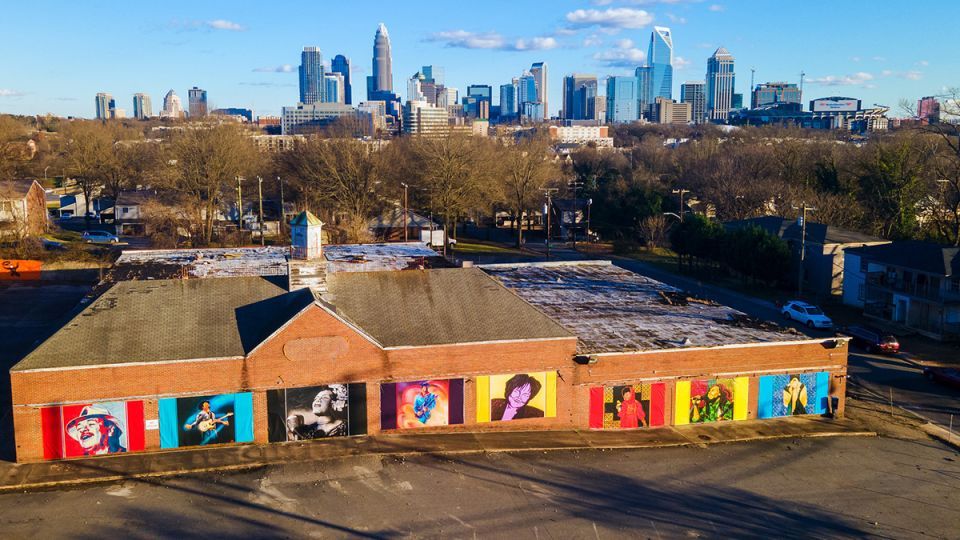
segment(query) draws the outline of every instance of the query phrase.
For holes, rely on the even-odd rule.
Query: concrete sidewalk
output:
[[[541,431],[387,435],[352,437],[291,443],[223,446],[26,464],[0,463],[0,492],[40,489],[137,478],[170,476],[208,472],[249,469],[274,464],[309,461],[321,461],[361,455],[395,456],[425,454],[439,455],[472,453],[674,447],[769,439],[839,436],[876,436],[874,432],[849,419],[834,420],[820,417],[795,417],[769,420],[758,420],[625,431]]]

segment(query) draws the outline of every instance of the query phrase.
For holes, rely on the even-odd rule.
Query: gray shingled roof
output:
[[[116,364],[235,357],[243,356],[314,300],[307,289],[290,293],[270,280],[260,277],[240,277],[217,279],[127,281],[116,284],[14,367],[11,371],[81,367]]]
[[[384,347],[415,346],[510,340],[526,340],[574,337],[570,332],[476,268],[453,268],[418,271],[338,273],[327,276],[329,293],[322,299],[332,305],[337,314],[359,327]]]
[[[813,242],[823,244],[858,244],[884,242],[881,238],[851,230],[814,222],[808,220],[805,237],[807,242]],[[802,227],[794,220],[790,220],[777,216],[765,216],[756,218],[728,222],[723,225],[729,228],[737,228],[755,225],[774,235],[786,240],[799,240],[803,234]]]
[[[880,245],[870,246],[846,250],[846,252],[859,255],[863,258],[878,262],[921,271],[940,276],[953,276],[960,275],[960,248],[923,241],[909,240]]]

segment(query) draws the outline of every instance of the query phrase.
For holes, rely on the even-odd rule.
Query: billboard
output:
[[[381,429],[408,429],[463,424],[464,410],[463,379],[443,379],[381,384]]]
[[[556,417],[556,395],[557,377],[556,372],[527,373],[483,376],[477,377],[477,422],[506,421],[534,418]]]
[[[41,418],[44,458],[49,460],[78,457],[115,454],[144,450],[144,409],[142,401],[115,401],[46,407],[41,410]]]
[[[811,112],[855,112],[860,110],[861,103],[860,100],[852,98],[824,98],[820,99],[812,100],[810,106]]]
[[[188,446],[209,445],[253,441],[253,409],[251,393],[224,394],[178,398],[167,398],[159,400],[159,420],[161,448],[176,448]]]
[[[332,384],[307,387],[271,390],[267,391],[268,436],[269,442],[283,442],[366,434],[366,392],[364,383],[356,384]]]

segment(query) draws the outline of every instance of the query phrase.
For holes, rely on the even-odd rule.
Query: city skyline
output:
[[[497,1],[465,18],[455,9],[439,11],[427,19],[391,12],[389,16],[359,16],[342,5],[304,6],[304,17],[317,12],[338,23],[322,29],[301,28],[273,11],[217,3],[191,8],[185,3],[172,2],[171,13],[191,13],[193,19],[148,17],[116,9],[109,25],[67,2],[57,7],[55,20],[22,6],[12,6],[1,27],[8,40],[27,41],[36,28],[49,28],[48,45],[20,50],[0,77],[0,112],[94,117],[89,98],[99,92],[109,93],[127,109],[135,92],[161,96],[171,87],[183,96],[193,85],[209,90],[210,107],[249,107],[259,114],[279,114],[281,107],[296,103],[299,55],[305,46],[318,45],[327,60],[341,54],[352,60],[354,88],[370,74],[371,39],[381,21],[390,31],[394,88],[403,88],[403,81],[426,64],[445,67],[448,86],[463,89],[476,83],[499,88],[536,61],[549,63],[549,115],[559,114],[563,77],[576,72],[595,73],[601,81],[608,76],[629,75],[646,60],[646,46],[655,25],[671,27],[674,50],[673,96],[685,80],[704,80],[708,55],[722,45],[737,58],[737,92],[749,96],[748,70],[756,67],[756,83],[779,81],[799,83],[799,71],[806,71],[803,100],[839,95],[859,98],[866,104],[883,103],[896,109],[901,98],[913,103],[920,97],[941,94],[945,87],[958,86],[959,59],[941,52],[951,50],[947,37],[898,24],[894,7],[854,1],[847,9],[861,26],[874,30],[856,33],[856,40],[824,22],[814,4],[791,11],[788,20],[782,6],[758,10],[746,2],[613,2],[598,0],[575,2],[530,3],[513,7],[523,13],[516,23],[497,16]],[[142,61],[127,63],[117,43],[131,40]],[[932,7],[939,12],[960,13],[960,8],[946,1]],[[777,21],[805,30],[791,32]],[[354,105],[365,97],[362,91],[353,98]]]

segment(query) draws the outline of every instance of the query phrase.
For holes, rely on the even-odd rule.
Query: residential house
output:
[[[148,234],[143,209],[143,205],[156,198],[156,193],[151,190],[138,190],[134,191],[121,191],[117,196],[114,207],[114,217],[118,235],[140,236]]]
[[[443,232],[443,226],[436,222],[411,210],[406,211],[406,220],[404,220],[404,209],[397,207],[385,211],[368,221],[368,227],[376,240],[388,242],[399,241],[417,241],[429,239],[432,231],[435,235]],[[406,237],[404,233],[404,226],[407,230]],[[442,242],[442,235],[439,241]]]
[[[843,295],[844,265],[844,253],[846,249],[890,243],[886,240],[858,232],[820,223],[807,221],[805,234],[799,220],[789,220],[776,216],[766,216],[725,223],[727,229],[751,226],[757,226],[788,243],[793,257],[795,270],[799,262],[801,237],[804,238],[803,278],[805,290],[821,298]]]
[[[864,315],[909,329],[932,338],[947,341],[960,340],[960,248],[919,241],[905,241],[845,250],[843,303],[862,309]]]
[[[15,241],[25,237],[39,235],[45,232],[47,228],[46,198],[43,187],[35,180],[8,180],[0,182],[0,240],[7,241]]]

